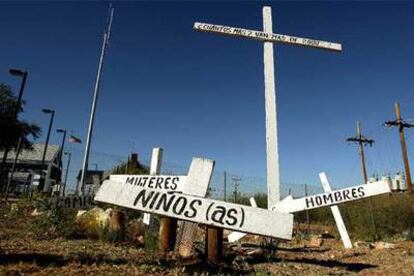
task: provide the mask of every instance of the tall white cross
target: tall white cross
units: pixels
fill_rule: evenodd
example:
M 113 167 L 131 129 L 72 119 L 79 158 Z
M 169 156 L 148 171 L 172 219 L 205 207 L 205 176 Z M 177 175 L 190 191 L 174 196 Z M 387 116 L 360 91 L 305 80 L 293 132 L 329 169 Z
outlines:
M 264 70 L 265 92 L 266 133 L 267 174 L 267 182 L 268 208 L 276 204 L 280 199 L 280 177 L 279 166 L 278 143 L 277 126 L 276 97 L 274 65 L 273 43 L 278 42 L 283 43 L 292 44 L 335 51 L 342 51 L 341 44 L 311 39 L 273 33 L 272 28 L 272 22 L 271 7 L 264 6 L 263 9 L 263 31 L 258 31 L 232 27 L 195 22 L 193 28 L 198 31 L 215 33 L 252 39 L 264 42 Z

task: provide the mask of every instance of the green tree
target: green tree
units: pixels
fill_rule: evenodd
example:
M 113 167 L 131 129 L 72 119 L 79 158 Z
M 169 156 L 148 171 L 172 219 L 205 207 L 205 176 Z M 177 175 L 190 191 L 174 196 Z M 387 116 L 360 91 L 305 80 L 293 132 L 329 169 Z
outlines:
M 137 165 L 131 164 L 131 162 L 123 162 L 121 163 L 112 169 L 112 170 L 114 173 L 115 174 L 149 174 L 149 168 L 145 166 L 138 162 L 138 164 Z
M 35 139 L 39 137 L 41 130 L 38 125 L 19 119 L 18 116 L 23 110 L 24 101 L 18 106 L 16 97 L 13 94 L 10 86 L 0 83 L 0 151 L 7 152 L 12 149 L 16 149 L 20 137 L 21 139 L 21 149 L 32 149 L 32 142 L 28 139 L 32 138 Z M 0 176 L 4 166 L 6 160 L 6 154 L 3 154 L 0 166 Z

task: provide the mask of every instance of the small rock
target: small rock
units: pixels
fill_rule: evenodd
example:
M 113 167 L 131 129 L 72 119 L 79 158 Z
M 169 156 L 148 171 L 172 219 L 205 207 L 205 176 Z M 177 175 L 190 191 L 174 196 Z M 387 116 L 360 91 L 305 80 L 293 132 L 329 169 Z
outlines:
M 39 216 L 44 214 L 46 212 L 39 212 L 37 209 L 36 207 L 30 215 L 30 216 L 34 217 Z
M 322 245 L 323 241 L 323 239 L 319 236 L 313 236 L 308 244 L 308 247 L 320 247 Z
M 19 209 L 17 203 L 11 203 L 10 208 L 10 212 L 11 214 L 15 214 L 17 213 Z
M 321 233 L 321 238 L 326 239 L 331 239 L 335 238 L 334 236 L 327 231 L 325 231 L 322 235 Z
M 247 253 L 248 256 L 259 256 L 263 255 L 263 250 L 261 249 L 257 249 L 249 251 Z
M 391 243 L 384 242 L 378 241 L 380 242 L 375 242 L 374 244 L 374 248 L 377 249 L 381 250 L 384 249 L 392 249 L 396 246 L 395 245 Z
M 240 256 L 238 256 L 233 260 L 232 265 L 232 267 L 236 270 L 242 271 L 246 271 L 251 269 L 250 265 L 247 262 L 244 257 Z
M 370 248 L 371 246 L 371 244 L 367 242 L 359 241 L 355 242 L 354 243 L 354 247 L 357 248 Z
M 79 217 L 88 211 L 86 210 L 78 210 L 77 215 L 76 213 L 76 217 Z

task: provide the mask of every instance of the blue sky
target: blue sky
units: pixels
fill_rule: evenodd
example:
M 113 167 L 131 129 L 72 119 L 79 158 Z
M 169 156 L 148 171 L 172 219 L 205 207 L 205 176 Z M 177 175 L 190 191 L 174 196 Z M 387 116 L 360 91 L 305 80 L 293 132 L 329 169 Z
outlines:
M 125 158 L 132 149 L 138 152 L 141 159 L 149 160 L 152 146 L 164 147 L 166 162 L 188 165 L 194 155 L 216 159 L 216 169 L 244 175 L 264 177 L 266 168 L 263 66 L 263 46 L 261 42 L 195 32 L 191 27 L 195 21 L 262 30 L 261 8 L 265 5 L 272 5 L 274 32 L 343 43 L 343 53 L 337 53 L 308 48 L 277 44 L 275 48 L 276 76 L 281 172 L 282 182 L 309 183 L 318 184 L 318 172 L 326 171 L 334 186 L 361 183 L 360 165 L 356 147 L 347 144 L 344 139 L 355 134 L 355 121 L 360 120 L 366 135 L 376 140 L 377 144 L 366 152 L 369 173 L 393 172 L 402 168 L 401 155 L 397 131 L 385 129 L 381 123 L 394 118 L 393 103 L 400 100 L 403 118 L 414 118 L 414 53 L 412 49 L 414 42 L 414 2 L 298 2 L 294 1 L 260 2 L 115 2 L 115 17 L 105 65 L 101 92 L 98 104 L 92 151 Z M 24 118 L 42 125 L 45 134 L 49 117 L 39 111 L 44 107 L 56 109 L 55 127 L 68 128 L 85 141 L 96 72 L 108 6 L 108 2 L 1 2 L 0 81 L 18 88 L 18 81 L 7 74 L 10 67 L 25 68 L 30 72 L 24 98 L 27 102 Z M 73 174 L 79 167 L 84 145 L 71 145 L 74 156 Z M 414 150 L 413 130 L 407 130 L 407 139 L 410 159 Z M 90 161 L 104 167 L 102 158 L 97 155 Z M 52 143 L 60 143 L 61 136 L 54 133 L 51 138 Z

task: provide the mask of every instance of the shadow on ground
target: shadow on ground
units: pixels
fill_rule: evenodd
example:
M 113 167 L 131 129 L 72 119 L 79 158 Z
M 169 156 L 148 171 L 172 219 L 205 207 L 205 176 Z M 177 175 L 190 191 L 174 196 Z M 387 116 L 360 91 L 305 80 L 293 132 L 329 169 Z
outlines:
M 48 266 L 64 266 L 71 262 L 78 262 L 82 264 L 100 264 L 102 263 L 118 265 L 127 263 L 130 261 L 120 258 L 112 259 L 102 256 L 75 256 L 65 257 L 58 255 L 51 254 L 31 253 L 21 253 L 17 254 L 0 254 L 0 265 L 6 265 L 22 263 L 35 263 L 39 266 L 45 267 Z
M 369 264 L 361 263 L 347 263 L 334 260 L 322 260 L 306 258 L 296 258 L 298 259 L 293 259 L 291 260 L 287 259 L 283 260 L 286 262 L 295 263 L 308 264 L 315 265 L 332 268 L 334 267 L 339 268 L 346 269 L 347 271 L 358 272 L 364 269 L 375 268 L 378 266 Z

